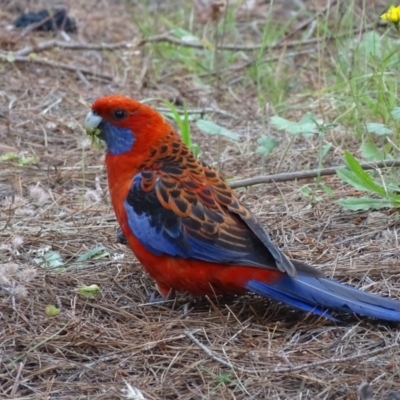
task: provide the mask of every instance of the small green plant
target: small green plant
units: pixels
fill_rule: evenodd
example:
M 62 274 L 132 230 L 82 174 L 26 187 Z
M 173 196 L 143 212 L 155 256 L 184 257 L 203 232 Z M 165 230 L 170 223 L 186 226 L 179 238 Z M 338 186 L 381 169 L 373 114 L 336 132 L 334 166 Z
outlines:
M 274 149 L 279 145 L 278 141 L 272 136 L 266 136 L 264 135 L 257 139 L 258 148 L 256 149 L 256 153 L 260 154 L 263 156 L 265 156 L 272 153 Z
M 192 142 L 190 123 L 190 117 L 187 108 L 186 104 L 184 104 L 183 115 L 180 114 L 177 109 L 172 103 L 168 101 L 163 101 L 171 111 L 172 116 L 176 123 L 180 132 L 183 141 L 188 148 L 194 153 L 196 157 L 199 155 L 200 149 L 198 145 L 193 143 Z M 167 113 L 163 113 L 167 117 L 172 117 Z
M 100 129 L 96 128 L 92 129 L 91 128 L 87 128 L 86 131 L 86 133 L 89 137 L 91 141 L 91 144 L 94 148 L 99 149 L 103 149 L 105 145 L 103 140 L 100 139 L 100 135 L 101 133 Z M 84 151 L 84 147 L 82 150 Z
M 44 253 L 42 257 L 38 257 L 34 259 L 34 262 L 40 266 L 40 267 L 48 269 L 54 269 L 58 271 L 61 271 L 65 269 L 61 268 L 64 266 L 65 262 L 62 256 L 59 252 L 55 251 L 48 251 Z
M 226 385 L 230 384 L 232 381 L 231 375 L 227 373 L 221 372 L 216 377 L 217 380 L 219 384 Z
M 47 317 L 54 317 L 60 314 L 61 310 L 57 307 L 53 305 L 47 305 L 45 309 L 45 313 Z
M 265 160 L 266 156 L 272 153 L 276 147 L 278 147 L 279 143 L 278 142 L 273 136 L 268 136 L 264 135 L 257 139 L 257 144 L 259 145 L 256 150 L 256 153 L 261 155 L 262 157 L 262 169 L 264 172 Z
M 291 136 L 291 140 L 282 155 L 277 168 L 279 170 L 296 138 L 300 136 L 307 137 L 317 135 L 319 140 L 318 163 L 318 170 L 322 169 L 323 160 L 327 155 L 332 146 L 332 144 L 328 142 L 324 143 L 325 139 L 325 135 L 327 131 L 333 128 L 338 124 L 334 123 L 327 123 L 318 121 L 314 114 L 310 113 L 306 113 L 297 123 L 278 116 L 271 117 L 271 125 L 277 129 L 285 131 Z M 320 176 L 318 176 L 317 181 L 318 186 L 328 194 L 332 196 L 332 189 L 321 181 Z M 307 197 L 311 197 L 311 189 L 307 187 L 303 187 L 301 190 L 302 194 L 306 195 Z M 321 198 L 316 198 L 317 200 Z
M 399 121 L 400 117 L 400 107 L 396 107 L 390 112 L 391 118 L 387 123 L 368 122 L 365 125 L 368 135 L 365 139 L 360 148 L 362 157 L 368 161 L 378 161 L 389 160 L 400 155 L 400 150 L 397 144 L 400 139 Z
M 78 292 L 81 297 L 89 299 L 93 299 L 97 297 L 100 293 L 101 292 L 101 288 L 96 284 L 93 284 L 89 285 L 82 285 L 78 288 Z
M 0 162 L 3 161 L 11 161 L 15 162 L 18 166 L 22 167 L 36 162 L 37 161 L 35 157 L 31 156 L 28 157 L 23 154 L 10 153 L 6 153 L 6 154 L 0 156 Z
M 65 261 L 61 254 L 57 251 L 47 251 L 41 256 L 34 259 L 34 262 L 41 267 L 47 269 L 52 269 L 58 272 L 66 271 L 72 269 L 76 269 L 83 268 L 85 262 L 87 262 L 105 258 L 110 257 L 110 254 L 104 246 L 100 246 L 90 249 L 76 258 L 72 263 Z
M 191 133 L 190 122 L 195 120 L 197 128 L 203 132 L 210 135 L 215 135 L 219 138 L 224 137 L 235 142 L 239 140 L 238 135 L 230 130 L 211 121 L 200 117 L 200 114 L 189 114 L 186 105 L 184 105 L 183 114 L 180 114 L 176 107 L 171 103 L 166 101 L 164 102 L 172 112 L 170 113 L 163 113 L 166 117 L 174 119 L 182 136 L 182 139 L 186 146 L 198 157 L 200 150 L 199 145 L 193 143 Z M 220 150 L 220 141 L 218 147 Z
M 330 70 L 329 78 L 334 78 L 334 84 L 323 89 L 325 100 L 336 104 L 335 110 L 338 115 L 337 120 L 355 131 L 358 139 L 364 141 L 366 132 L 366 124 L 372 120 L 388 124 L 391 119 L 390 111 L 396 106 L 398 99 L 398 87 L 397 73 L 400 63 L 400 58 L 398 50 L 398 38 L 394 38 L 390 35 L 382 35 L 378 32 L 372 30 L 365 33 L 359 38 L 355 38 L 353 34 L 348 37 L 340 37 L 336 40 L 337 56 L 332 62 L 336 70 Z
M 344 160 L 348 168 L 341 168 L 336 171 L 338 176 L 345 182 L 351 185 L 357 190 L 367 192 L 374 195 L 376 197 L 366 196 L 355 197 L 353 196 L 343 199 L 341 199 L 337 202 L 344 208 L 352 210 L 364 210 L 399 207 L 400 205 L 400 187 L 396 182 L 392 181 L 386 182 L 381 175 L 380 182 L 375 179 L 372 174 L 365 172 L 358 161 L 353 155 L 346 151 L 344 155 Z

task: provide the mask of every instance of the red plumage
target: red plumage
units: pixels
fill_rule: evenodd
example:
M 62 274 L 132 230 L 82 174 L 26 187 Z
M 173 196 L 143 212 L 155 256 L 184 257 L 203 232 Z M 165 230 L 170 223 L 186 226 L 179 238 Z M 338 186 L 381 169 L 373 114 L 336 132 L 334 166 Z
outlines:
M 304 310 L 326 315 L 326 309 L 347 312 L 351 311 L 370 316 L 391 320 L 400 320 L 400 302 L 369 294 L 325 278 L 313 267 L 287 258 L 271 241 L 266 230 L 256 218 L 241 202 L 218 172 L 198 160 L 184 144 L 179 136 L 157 111 L 134 100 L 122 96 L 112 95 L 95 100 L 87 119 L 87 126 L 100 128 L 101 137 L 107 144 L 106 164 L 111 200 L 119 224 L 129 245 L 142 265 L 155 280 L 162 295 L 167 296 L 170 291 L 186 292 L 194 295 L 239 294 L 249 290 Z
M 239 213 L 251 218 L 251 213 L 241 204 L 236 195 L 217 172 L 197 159 L 183 143 L 180 137 L 158 112 L 145 105 L 121 96 L 109 96 L 98 99 L 91 108 L 99 115 L 110 120 L 115 125 L 131 129 L 137 138 L 132 150 L 122 155 L 106 154 L 105 162 L 111 199 L 117 220 L 129 245 L 141 263 L 156 282 L 161 294 L 165 296 L 172 290 L 189 293 L 193 295 L 243 293 L 245 284 L 251 278 L 271 283 L 283 274 L 279 270 L 245 266 L 231 266 L 199 260 L 186 259 L 165 255 L 156 255 L 147 250 L 133 234 L 128 225 L 124 204 L 131 186 L 133 177 L 144 171 L 155 171 L 151 178 L 144 181 L 142 185 L 148 193 L 154 188 L 155 180 L 160 177 L 171 182 L 182 181 L 184 188 L 178 197 L 173 197 L 168 194 L 168 202 L 158 192 L 157 196 L 163 206 L 182 216 L 192 212 L 193 204 L 201 195 L 201 200 L 211 208 L 218 210 L 224 219 L 222 224 L 214 224 L 213 229 L 217 230 L 219 235 L 222 231 L 231 235 L 235 234 L 239 236 L 239 243 L 244 247 L 247 243 L 241 239 L 251 230 L 236 216 L 225 207 L 226 203 L 236 208 Z M 169 156 L 178 159 L 183 168 L 176 174 L 163 174 L 161 159 Z M 127 109 L 130 116 L 121 122 L 112 117 L 112 111 L 121 108 Z M 182 199 L 190 206 L 183 213 L 176 205 L 177 199 Z M 198 220 L 204 224 L 213 221 Z M 236 232 L 231 231 L 236 228 Z

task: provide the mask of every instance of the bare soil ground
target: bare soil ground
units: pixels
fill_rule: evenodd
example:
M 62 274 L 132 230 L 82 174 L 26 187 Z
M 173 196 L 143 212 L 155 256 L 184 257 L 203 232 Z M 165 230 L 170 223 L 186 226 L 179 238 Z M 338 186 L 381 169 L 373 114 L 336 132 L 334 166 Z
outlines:
M 84 134 L 83 124 L 91 101 L 107 93 L 117 92 L 141 99 L 151 97 L 187 102 L 190 107 L 214 106 L 235 116 L 212 113 L 211 119 L 239 133 L 240 145 L 224 142 L 219 156 L 217 140 L 194 130 L 194 140 L 200 144 L 203 159 L 216 166 L 220 160 L 221 169 L 227 178 L 250 177 L 263 172 L 261 160 L 254 152 L 257 138 L 265 131 L 265 119 L 255 100 L 256 93 L 239 84 L 228 87 L 223 81 L 217 94 L 213 85 L 206 87 L 195 86 L 193 77 L 182 68 L 166 66 L 161 76 L 154 74 L 153 58 L 161 56 L 151 43 L 136 47 L 141 37 L 133 17 L 140 18 L 141 6 L 135 3 L 90 0 L 86 2 L 70 2 L 71 14 L 78 18 L 79 33 L 70 35 L 74 41 L 96 44 L 133 40 L 132 46 L 110 51 L 85 49 L 71 50 L 55 46 L 32 56 L 45 59 L 53 64 L 11 59 L 0 64 L 0 156 L 15 154 L 16 158 L 0 160 L 0 399 L 126 399 L 126 382 L 140 390 L 145 399 L 357 399 L 357 385 L 364 381 L 371 382 L 378 399 L 384 399 L 392 391 L 400 390 L 400 352 L 398 344 L 398 325 L 346 316 L 342 325 L 304 314 L 254 296 L 192 300 L 183 296 L 165 305 L 148 304 L 154 286 L 128 248 L 116 242 L 116 223 L 110 206 L 102 160 L 104 151 L 91 148 Z M 322 202 L 306 198 L 298 191 L 306 183 L 313 187 L 314 181 L 295 181 L 238 189 L 244 201 L 269 229 L 274 241 L 292 257 L 311 263 L 338 280 L 381 295 L 400 299 L 400 272 L 397 215 L 389 212 L 357 213 L 341 210 L 335 200 L 354 193 L 336 177 L 324 180 L 336 191 L 333 198 L 321 191 Z M 17 32 L 6 29 L 21 7 L 38 9 L 44 2 L 0 1 L 0 54 L 8 54 L 55 38 L 55 33 Z M 280 172 L 309 169 L 317 166 L 317 142 L 313 137 L 296 141 Z M 41 267 L 34 261 L 50 251 L 58 251 L 66 262 L 66 271 Z M 73 266 L 74 259 L 97 246 L 105 246 L 110 256 Z M 288 71 L 306 63 L 303 79 L 310 79 L 312 65 L 308 57 L 299 55 L 288 63 Z M 354 138 L 349 134 L 333 131 L 332 138 L 343 148 L 352 148 Z M 79 286 L 97 284 L 102 290 L 94 299 L 79 296 Z M 274 172 L 281 154 L 274 154 L 266 160 L 264 172 Z M 326 165 L 339 165 L 341 159 L 340 151 L 327 158 Z M 45 311 L 50 304 L 62 310 L 59 315 L 50 318 Z M 283 144 L 291 139 L 280 133 L 275 133 Z M 334 104 L 324 104 L 325 112 L 334 112 Z M 318 2 L 310 2 L 310 12 L 319 7 Z M 231 80 L 242 73 L 230 70 Z M 165 8 L 177 6 L 174 2 L 165 2 Z M 184 313 L 184 305 L 189 301 L 189 309 Z

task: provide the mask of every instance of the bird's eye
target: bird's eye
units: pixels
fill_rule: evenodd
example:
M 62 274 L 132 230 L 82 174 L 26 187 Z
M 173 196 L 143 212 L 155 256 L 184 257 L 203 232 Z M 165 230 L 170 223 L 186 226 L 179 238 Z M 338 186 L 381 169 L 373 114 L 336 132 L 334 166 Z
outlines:
M 125 118 L 127 115 L 126 111 L 122 109 L 117 109 L 115 110 L 114 110 L 113 114 L 114 118 L 121 120 Z

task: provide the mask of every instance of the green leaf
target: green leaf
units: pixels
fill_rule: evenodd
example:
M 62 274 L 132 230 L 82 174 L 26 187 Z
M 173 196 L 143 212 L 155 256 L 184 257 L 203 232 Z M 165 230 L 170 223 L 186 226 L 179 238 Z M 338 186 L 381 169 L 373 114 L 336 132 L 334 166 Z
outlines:
M 87 128 L 86 130 L 86 134 L 90 137 L 92 146 L 98 149 L 101 149 L 105 147 L 105 143 L 104 142 L 99 136 L 101 133 L 100 129 L 96 128 L 92 129 L 93 128 Z
M 390 193 L 387 194 L 387 198 L 391 201 L 392 205 L 397 206 L 399 206 L 400 204 L 400 195 L 388 192 Z
M 18 159 L 18 166 L 23 166 L 36 162 L 36 158 L 34 157 L 25 157 L 23 156 Z
M 314 194 L 314 191 L 310 188 L 307 186 L 302 186 L 304 187 L 300 188 L 300 192 L 303 196 L 310 197 Z
M 366 124 L 367 130 L 370 134 L 371 133 L 381 136 L 382 135 L 387 135 L 392 134 L 392 130 L 390 129 L 385 125 L 381 123 L 368 123 Z
M 312 123 L 312 124 L 316 125 L 316 118 L 314 114 L 310 113 L 305 113 L 298 123 L 300 125 L 308 124 Z
M 330 187 L 323 183 L 321 183 L 319 184 L 323 191 L 327 194 L 332 197 L 333 196 L 335 195 L 334 189 L 333 191 Z
M 259 146 L 256 150 L 256 153 L 263 155 L 267 155 L 271 153 L 278 146 L 278 142 L 274 137 L 270 136 L 262 136 L 261 138 L 257 139 L 257 144 L 258 142 Z
M 325 158 L 329 151 L 332 147 L 332 143 L 326 143 L 328 144 L 324 144 L 322 147 L 321 160 Z
M 313 135 L 319 133 L 319 129 L 318 125 L 316 121 L 316 117 L 311 113 L 306 113 L 297 124 L 297 132 L 294 134 L 300 134 L 305 137 L 308 137 Z
M 364 56 L 368 58 L 370 57 L 374 57 L 380 58 L 381 56 L 382 50 L 381 39 L 380 35 L 373 31 L 369 31 L 371 32 L 366 32 L 363 36 L 361 41 L 359 45 L 360 51 L 364 53 Z
M 362 157 L 369 161 L 374 161 L 378 160 L 380 161 L 384 160 L 384 157 L 380 150 L 379 150 L 373 142 L 366 142 L 362 144 L 360 149 Z
M 395 179 L 389 179 L 384 183 L 386 183 L 386 187 L 390 190 L 396 193 L 400 193 L 400 187 Z
M 318 128 L 313 114 L 307 113 L 302 118 L 299 122 L 294 122 L 290 121 L 278 116 L 271 117 L 270 122 L 272 126 L 279 130 L 283 130 L 292 135 L 297 135 L 301 134 L 302 136 L 307 137 L 312 135 L 318 133 Z
M 0 156 L 0 161 L 6 161 L 16 159 L 19 157 L 18 154 L 14 153 L 7 153 Z
M 172 34 L 178 38 L 184 41 L 196 42 L 200 43 L 200 39 L 192 34 L 190 31 L 186 30 L 183 28 L 177 27 L 179 28 L 176 28 L 172 29 Z
M 336 172 L 340 179 L 345 182 L 352 186 L 356 189 L 362 191 L 369 191 L 369 190 L 366 186 L 365 188 L 363 181 L 355 174 L 351 171 L 348 170 L 344 168 L 337 168 Z
M 53 305 L 47 305 L 45 309 L 45 313 L 47 317 L 54 317 L 60 314 L 60 309 L 56 307 Z
M 399 120 L 400 118 L 400 107 L 396 107 L 392 110 L 391 114 L 394 120 Z
M 295 123 L 284 118 L 277 116 L 273 116 L 270 118 L 270 122 L 273 127 L 279 130 L 282 130 L 287 132 L 290 133 L 294 130 L 297 125 L 297 123 Z
M 389 200 L 384 198 L 382 199 L 376 199 L 364 196 L 362 197 L 346 197 L 348 198 L 338 200 L 338 203 L 343 207 L 347 209 L 356 211 L 359 210 L 368 210 L 386 208 L 394 208 Z
M 350 170 L 344 169 L 337 169 L 336 171 L 339 177 L 344 181 L 348 183 L 354 187 L 358 190 L 366 191 L 378 194 L 384 198 L 382 202 L 386 201 L 391 207 L 394 206 L 400 205 L 400 195 L 392 192 L 389 192 L 387 187 L 381 185 L 375 182 L 370 174 L 366 173 L 361 167 L 358 161 L 349 153 L 345 151 L 345 161 Z M 380 208 L 387 206 L 380 206 Z
M 91 260 L 96 260 L 109 257 L 111 255 L 110 254 L 105 247 L 101 246 L 100 246 L 89 250 L 84 253 L 78 257 L 74 263 L 80 263 L 85 262 Z
M 82 254 L 71 264 L 66 268 L 67 271 L 77 269 L 81 269 L 86 267 L 84 263 L 88 261 L 96 260 L 110 257 L 110 254 L 105 247 L 101 246 L 99 246 L 89 250 Z
M 41 258 L 37 258 L 34 260 L 40 267 L 45 268 L 49 268 L 53 269 L 61 267 L 64 265 L 64 261 L 60 253 L 56 251 L 50 251 L 46 253 L 45 253 L 43 257 Z
M 384 197 L 388 194 L 384 187 L 378 184 L 373 180 L 372 176 L 364 171 L 361 166 L 357 159 L 349 153 L 350 152 L 345 151 L 344 158 L 347 165 L 357 178 L 358 182 L 362 182 L 361 183 L 363 187 Z
M 205 133 L 213 135 L 223 136 L 233 141 L 238 141 L 239 139 L 238 135 L 232 131 L 219 125 L 218 125 L 211 121 L 202 119 L 199 119 L 196 123 L 197 127 Z
M 101 291 L 100 287 L 96 284 L 94 284 L 87 286 L 88 285 L 84 285 L 80 286 L 78 291 L 81 296 L 85 298 L 92 299 L 96 297 L 100 292 Z
M 33 163 L 37 161 L 35 157 L 31 156 L 32 157 L 25 157 L 22 153 L 21 155 L 16 153 L 7 153 L 5 154 L 0 156 L 0 162 L 3 161 L 8 161 L 12 160 L 16 162 L 18 166 L 25 166 L 25 165 Z

